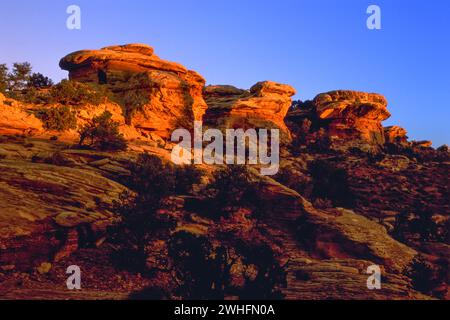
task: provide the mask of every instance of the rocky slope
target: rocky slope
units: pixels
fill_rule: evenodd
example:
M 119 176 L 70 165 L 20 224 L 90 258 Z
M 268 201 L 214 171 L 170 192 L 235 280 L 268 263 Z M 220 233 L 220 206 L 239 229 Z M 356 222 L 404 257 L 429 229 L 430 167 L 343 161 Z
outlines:
M 268 81 L 256 83 L 249 91 L 229 86 L 205 86 L 204 78 L 180 65 L 160 59 L 149 46 L 133 44 L 72 53 L 59 62 L 73 81 L 105 85 L 117 98 L 96 106 L 89 104 L 77 107 L 76 116 L 80 126 L 108 109 L 128 142 L 128 151 L 102 152 L 76 147 L 77 131 L 58 132 L 45 129 L 40 119 L 35 116 L 37 109 L 59 107 L 25 103 L 0 96 L 0 299 L 128 299 L 144 288 L 164 288 L 172 299 L 175 295 L 168 245 L 174 233 L 181 231 L 208 238 L 215 246 L 223 245 L 230 249 L 230 259 L 235 261 L 231 281 L 236 288 L 243 285 L 255 266 L 245 264 L 245 258 L 236 252 L 249 244 L 266 244 L 286 273 L 286 282 L 281 291 L 286 299 L 448 299 L 449 152 L 446 146 L 435 150 L 425 143 L 408 142 L 405 130 L 399 127 L 383 128 L 382 122 L 389 117 L 386 99 L 381 95 L 350 91 L 334 91 L 318 95 L 313 101 L 291 103 L 295 88 Z M 171 204 L 158 213 L 175 220 L 175 230 L 148 240 L 147 265 L 154 271 L 151 275 L 120 268 L 114 259 L 115 245 L 110 241 L 108 228 L 118 222 L 114 204 L 129 187 L 125 182 L 130 177 L 132 164 L 143 151 L 169 162 L 172 144 L 167 141 L 174 129 L 191 126 L 194 120 L 203 120 L 209 127 L 228 128 L 280 128 L 285 138 L 281 153 L 281 172 L 273 177 L 261 177 L 257 170 L 249 169 L 256 192 L 252 201 L 256 208 L 241 205 L 228 216 L 217 219 L 210 204 L 205 203 L 205 190 L 219 168 L 202 165 L 203 178 L 190 194 L 176 194 L 168 200 Z M 83 290 L 78 292 L 65 291 L 66 267 L 73 264 L 80 265 L 83 271 Z M 375 264 L 382 268 L 382 290 L 367 290 L 367 267 Z M 426 258 L 428 269 L 411 269 L 419 255 Z

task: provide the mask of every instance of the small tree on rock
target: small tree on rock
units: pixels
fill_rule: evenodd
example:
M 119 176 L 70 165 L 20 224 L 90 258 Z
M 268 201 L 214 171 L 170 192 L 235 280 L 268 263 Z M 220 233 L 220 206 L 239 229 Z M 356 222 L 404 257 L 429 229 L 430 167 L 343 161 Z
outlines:
M 80 146 L 86 146 L 93 149 L 105 151 L 109 150 L 112 151 L 127 150 L 127 144 L 125 139 L 119 131 L 119 123 L 112 120 L 112 115 L 109 111 L 105 111 L 104 113 L 94 118 L 85 125 L 82 128 L 79 132 L 80 136 L 79 143 Z

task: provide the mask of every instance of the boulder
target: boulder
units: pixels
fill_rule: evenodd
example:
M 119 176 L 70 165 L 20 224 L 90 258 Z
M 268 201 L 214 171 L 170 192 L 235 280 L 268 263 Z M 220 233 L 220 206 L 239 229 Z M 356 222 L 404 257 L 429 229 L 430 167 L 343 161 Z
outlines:
M 244 90 L 229 86 L 218 85 L 205 87 L 204 96 L 209 109 L 205 112 L 204 120 L 206 124 L 216 126 L 220 128 L 240 128 L 244 129 L 253 128 L 257 129 L 262 128 L 276 128 L 280 129 L 283 137 L 290 138 L 290 133 L 285 124 L 284 119 L 292 102 L 291 97 L 297 92 L 294 88 L 288 85 L 268 81 L 256 83 L 250 90 Z
M 181 127 L 192 127 L 194 120 L 201 120 L 207 106 L 202 96 L 202 90 L 206 81 L 198 73 L 188 70 L 180 64 L 163 60 L 154 54 L 153 48 L 149 46 L 140 44 L 127 44 L 129 45 L 105 47 L 99 50 L 85 50 L 72 53 L 63 58 L 60 62 L 60 68 L 69 71 L 69 78 L 76 81 L 108 85 L 121 103 L 128 124 L 133 125 L 140 130 L 146 132 L 153 132 L 164 138 L 170 137 L 172 131 Z

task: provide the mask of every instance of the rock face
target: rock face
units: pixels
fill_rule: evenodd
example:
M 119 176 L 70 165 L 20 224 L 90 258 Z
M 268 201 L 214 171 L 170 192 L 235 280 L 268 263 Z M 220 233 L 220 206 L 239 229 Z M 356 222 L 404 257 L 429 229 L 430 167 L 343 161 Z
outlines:
M 43 130 L 42 123 L 40 120 L 33 115 L 27 112 L 17 101 L 10 99 L 5 98 L 0 92 L 0 134 L 4 135 L 19 134 L 32 134 Z
M 42 163 L 34 156 L 33 163 L 27 158 L 33 154 L 37 155 L 54 154 L 58 149 L 53 147 L 52 143 L 36 139 L 33 143 L 30 151 L 16 140 L 0 144 L 0 151 L 4 149 L 6 157 L 0 162 L 0 240 L 0 269 L 10 265 L 16 270 L 29 270 L 40 263 L 59 259 L 76 251 L 80 245 L 91 243 L 104 236 L 106 229 L 114 220 L 110 208 L 114 200 L 118 200 L 121 193 L 127 189 L 123 186 L 103 176 L 120 175 L 119 169 L 124 170 L 113 161 L 103 160 L 103 165 L 91 161 L 92 153 L 80 154 L 61 153 L 60 158 L 64 159 L 64 165 Z
M 68 70 L 70 79 L 82 82 L 105 84 L 118 96 L 124 109 L 124 113 L 128 123 L 140 129 L 145 133 L 153 132 L 164 138 L 170 137 L 172 131 L 181 127 L 192 126 L 194 120 L 201 120 L 207 106 L 202 96 L 202 91 L 205 81 L 200 75 L 193 71 L 188 70 L 180 64 L 167 61 L 161 59 L 153 53 L 153 48 L 146 45 L 136 44 L 108 47 L 98 50 L 87 50 L 75 52 L 63 58 L 60 62 L 60 68 Z
M 407 132 L 405 129 L 398 126 L 390 126 L 384 128 L 384 133 L 386 142 L 390 143 L 407 144 L 408 141 Z
M 329 136 L 347 140 L 359 140 L 374 145 L 380 145 L 384 144 L 385 140 L 383 128 L 381 122 L 389 118 L 390 114 L 387 109 L 387 100 L 381 95 L 377 94 L 352 91 L 334 91 L 318 95 L 313 101 L 318 118 L 324 122 Z
M 204 120 L 206 124 L 229 128 L 280 128 L 285 137 L 290 138 L 290 134 L 284 122 L 284 119 L 292 103 L 291 98 L 296 93 L 295 89 L 288 85 L 267 81 L 256 83 L 250 90 L 243 90 L 230 86 L 209 86 L 205 88 L 204 93 L 205 99 L 208 105 Z

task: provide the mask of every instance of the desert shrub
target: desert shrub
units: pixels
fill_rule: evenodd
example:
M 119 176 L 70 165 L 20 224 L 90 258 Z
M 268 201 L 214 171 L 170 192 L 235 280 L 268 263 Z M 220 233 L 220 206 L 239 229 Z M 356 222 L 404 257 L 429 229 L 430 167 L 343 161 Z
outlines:
M 174 264 L 174 271 L 178 284 L 175 294 L 185 299 L 224 299 L 226 292 L 230 290 L 231 284 L 231 264 L 226 248 L 222 247 L 215 248 L 211 243 L 207 237 L 194 235 L 185 231 L 181 231 L 174 234 L 170 240 L 168 246 L 168 250 L 169 256 Z
M 332 201 L 335 206 L 350 207 L 354 206 L 354 197 L 350 187 L 347 171 L 345 169 L 337 167 L 333 161 L 329 160 L 321 160 L 323 159 L 312 162 L 309 167 L 309 170 L 313 179 L 313 186 L 312 197 L 315 198 L 328 199 Z
M 184 299 L 223 299 L 228 295 L 237 295 L 241 299 L 282 299 L 283 296 L 279 289 L 286 286 L 286 272 L 276 259 L 272 249 L 268 244 L 239 241 L 233 246 L 232 255 L 226 246 L 220 245 L 214 246 L 209 238 L 205 236 L 199 236 L 183 231 L 174 234 L 169 243 L 169 256 L 173 262 L 176 281 L 178 285 L 175 294 Z M 244 283 L 238 286 L 232 285 L 231 269 L 236 266 L 235 270 L 240 270 L 244 279 Z
M 29 88 L 48 88 L 54 85 L 53 81 L 49 78 L 40 73 L 32 73 L 28 79 L 27 84 L 28 89 Z
M 59 107 L 44 109 L 40 110 L 36 115 L 41 119 L 43 123 L 45 128 L 49 130 L 66 131 L 66 130 L 75 129 L 77 125 L 77 121 L 76 114 L 70 107 L 66 106 L 61 106 L 63 107 Z
M 127 148 L 127 143 L 124 137 L 119 131 L 119 123 L 112 120 L 112 115 L 109 111 L 105 111 L 104 113 L 96 117 L 91 120 L 79 130 L 80 139 L 79 140 L 79 146 L 86 146 L 93 149 L 106 151 L 107 150 L 113 151 L 126 150 Z
M 279 289 L 287 285 L 286 274 L 284 267 L 280 265 L 276 259 L 273 251 L 271 247 L 264 243 L 259 244 L 243 244 L 238 247 L 238 251 L 242 256 L 245 271 L 244 272 L 245 284 L 239 294 L 240 299 L 249 300 L 247 299 L 265 300 L 282 299 L 284 298 L 282 293 Z
M 84 83 L 68 80 L 62 80 L 61 82 L 51 88 L 46 97 L 46 103 L 56 103 L 60 104 L 77 106 L 80 105 L 89 104 L 98 105 L 105 102 L 105 100 L 111 96 L 111 93 L 106 86 L 88 83 Z
M 27 103 L 36 104 L 47 104 L 49 100 L 48 95 L 48 91 L 42 91 L 42 90 L 32 87 L 30 88 L 29 88 L 20 95 L 15 97 L 16 99 Z
M 121 196 L 121 200 L 115 204 L 114 210 L 121 222 L 111 230 L 111 241 L 119 246 L 116 257 L 120 265 L 141 270 L 146 270 L 145 262 L 147 256 L 146 243 L 157 236 L 167 237 L 176 223 L 170 216 L 158 213 L 158 209 L 164 206 L 164 200 L 168 197 L 175 194 L 181 190 L 188 191 L 194 183 L 198 183 L 201 175 L 192 173 L 193 169 L 187 169 L 183 167 L 176 167 L 171 163 L 165 162 L 160 158 L 154 155 L 142 154 L 129 167 L 131 173 L 124 183 L 132 190 L 133 194 L 126 192 Z
M 160 199 L 173 194 L 187 194 L 191 191 L 192 185 L 199 183 L 202 175 L 201 171 L 194 166 L 176 166 L 169 162 L 165 162 L 158 156 L 145 153 L 139 156 L 137 160 L 130 165 L 130 170 L 132 173 L 125 183 L 128 187 L 142 196 L 148 195 L 152 197 Z
M 5 94 L 7 89 L 8 89 L 8 68 L 6 64 L 0 64 L 0 93 Z
M 432 263 L 428 261 L 423 255 L 418 255 L 411 263 L 406 270 L 406 275 L 412 279 L 412 284 L 414 289 L 425 294 L 430 295 L 435 295 L 435 289 L 441 285 L 446 283 L 449 275 L 448 272 L 448 261 L 437 261 L 440 263 Z
M 231 165 L 215 173 L 214 182 L 210 184 L 209 188 L 210 192 L 210 198 L 211 208 L 220 216 L 226 215 L 232 212 L 239 207 L 247 206 L 251 206 L 255 204 L 254 197 L 256 191 L 255 186 L 256 183 L 252 181 L 251 175 L 247 168 L 243 165 Z

